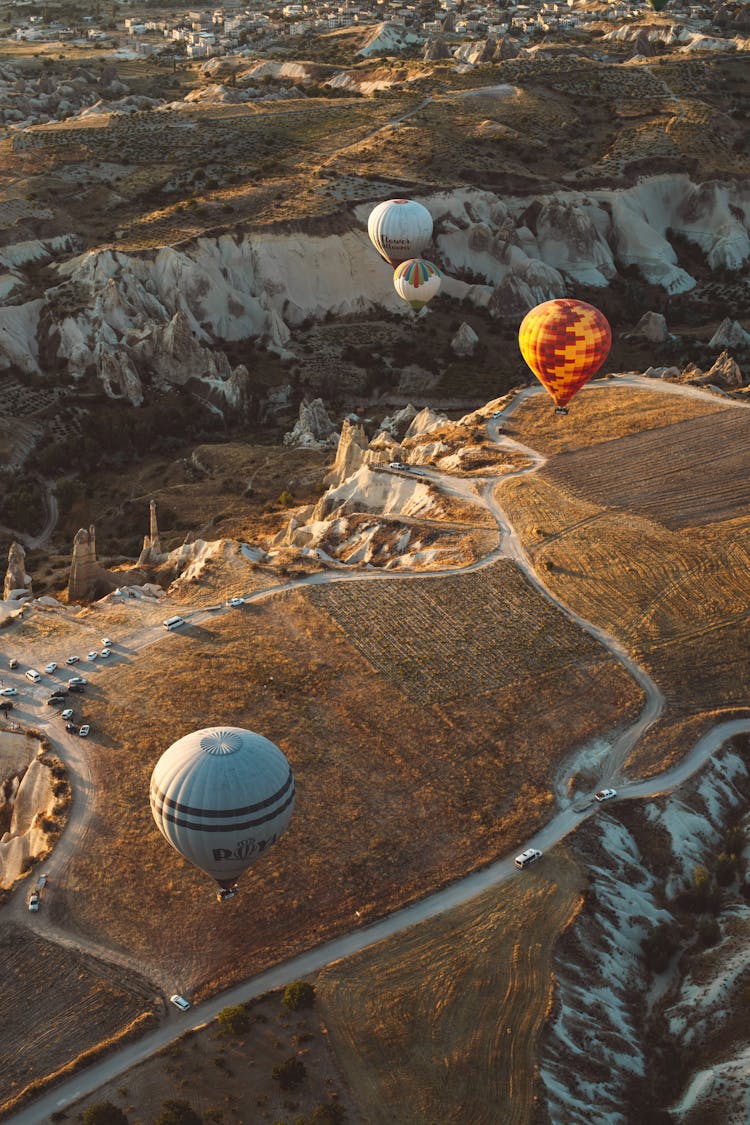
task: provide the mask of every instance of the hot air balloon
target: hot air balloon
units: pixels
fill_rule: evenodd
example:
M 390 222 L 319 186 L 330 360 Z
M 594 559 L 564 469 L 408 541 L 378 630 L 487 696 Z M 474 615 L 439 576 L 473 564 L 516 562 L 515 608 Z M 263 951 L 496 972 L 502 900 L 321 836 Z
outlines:
M 433 224 L 432 216 L 424 206 L 414 201 L 402 199 L 395 199 L 380 203 L 372 211 L 368 220 L 368 234 L 375 248 L 382 257 L 394 267 L 410 258 L 418 257 L 421 252 L 428 244 L 432 238 Z
M 158 828 L 173 847 L 187 859 L 216 880 L 221 889 L 216 897 L 221 901 L 236 895 L 238 877 L 268 850 L 288 826 L 293 811 L 295 788 L 292 772 L 286 757 L 276 745 L 262 736 L 245 729 L 230 727 L 211 727 L 188 734 L 170 746 L 157 762 L 151 778 L 150 791 L 151 810 Z
M 412 258 L 403 262 L 394 270 L 393 279 L 395 289 L 398 295 L 414 309 L 418 310 L 424 307 L 440 290 L 442 281 L 441 275 L 437 267 L 427 260 L 416 258 Z
M 556 413 L 567 413 L 566 404 L 603 364 L 611 348 L 611 329 L 604 315 L 594 307 L 582 301 L 564 298 L 546 302 L 535 307 L 527 313 L 519 329 L 519 346 L 525 361 L 556 402 Z

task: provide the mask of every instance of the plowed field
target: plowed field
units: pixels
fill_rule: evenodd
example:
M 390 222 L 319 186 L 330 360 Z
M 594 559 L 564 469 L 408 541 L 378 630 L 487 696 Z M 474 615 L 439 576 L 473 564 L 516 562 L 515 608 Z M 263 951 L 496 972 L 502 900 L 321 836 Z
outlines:
M 670 528 L 677 529 L 735 518 L 746 513 L 750 500 L 750 410 L 732 408 L 557 456 L 549 468 L 549 474 L 565 488 L 594 502 L 648 516 Z
M 550 966 L 556 939 L 581 906 L 581 873 L 565 855 L 550 854 L 537 867 L 463 907 L 325 970 L 318 980 L 318 1000 L 331 1032 L 331 1042 L 370 1125 L 458 1125 L 527 1125 L 532 1120 L 537 1091 L 534 1061 L 538 1033 L 551 1005 L 554 982 Z
M 34 1080 L 44 1077 L 69 1062 L 79 1054 L 119 1034 L 141 1014 L 153 1011 L 153 989 L 130 977 L 126 985 L 117 970 L 42 939 L 28 931 L 9 926 L 0 935 L 0 958 L 2 965 L 3 1014 L 0 1023 L 0 1054 L 1 1064 L 0 1106 Z

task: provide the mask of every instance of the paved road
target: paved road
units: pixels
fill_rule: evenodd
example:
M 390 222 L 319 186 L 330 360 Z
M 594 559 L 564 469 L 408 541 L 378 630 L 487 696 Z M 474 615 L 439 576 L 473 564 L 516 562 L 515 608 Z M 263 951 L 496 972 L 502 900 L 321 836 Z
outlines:
M 366 927 L 362 927 L 307 952 L 204 1003 L 186 1015 L 175 1014 L 158 1029 L 69 1080 L 7 1120 L 18 1125 L 38 1125 L 52 1112 L 90 1093 L 189 1030 L 212 1020 L 223 1007 L 248 1000 L 272 988 L 279 987 L 461 904 L 511 877 L 521 877 L 510 855 Z M 246 596 L 246 602 L 262 601 L 295 587 L 326 582 L 401 579 L 427 581 L 439 574 L 454 574 L 487 566 L 499 558 L 512 558 L 539 592 L 615 655 L 642 686 L 646 697 L 643 713 L 613 742 L 602 782 L 618 779 L 618 798 L 644 799 L 672 790 L 698 770 L 731 735 L 750 730 L 750 718 L 720 723 L 699 740 L 679 765 L 647 781 L 621 782 L 618 776 L 624 759 L 661 710 L 664 701 L 656 685 L 613 637 L 578 615 L 551 593 L 536 572 L 494 494 L 498 483 L 495 479 L 478 482 L 474 480 L 447 477 L 420 466 L 415 472 L 454 493 L 484 503 L 497 518 L 501 542 L 495 551 L 468 567 L 415 574 L 373 572 L 342 574 L 337 571 L 317 574 Z M 592 799 L 588 804 L 564 806 L 534 838 L 519 843 L 518 850 L 530 846 L 546 851 L 599 809 Z M 76 800 L 68 827 L 46 868 L 55 874 L 66 865 L 85 833 L 91 809 L 86 800 Z M 489 435 L 505 447 L 524 452 L 533 463 L 504 477 L 535 471 L 545 461 L 541 455 L 497 432 L 497 422 L 489 420 Z M 62 755 L 72 764 L 77 785 L 90 786 L 81 740 L 67 739 Z M 162 626 L 151 626 L 129 639 L 129 646 L 137 651 L 167 637 Z M 705 398 L 705 392 L 634 378 L 616 380 L 670 393 L 691 393 Z M 193 625 L 213 618 L 217 610 L 201 610 L 184 617 Z M 505 411 L 506 418 L 530 394 L 540 393 L 531 387 L 517 395 Z M 16 920 L 29 924 L 19 892 L 14 901 Z M 50 927 L 47 936 L 75 945 L 83 944 Z M 97 955 L 116 960 L 108 949 L 87 944 Z M 50 725 L 43 715 L 36 725 Z

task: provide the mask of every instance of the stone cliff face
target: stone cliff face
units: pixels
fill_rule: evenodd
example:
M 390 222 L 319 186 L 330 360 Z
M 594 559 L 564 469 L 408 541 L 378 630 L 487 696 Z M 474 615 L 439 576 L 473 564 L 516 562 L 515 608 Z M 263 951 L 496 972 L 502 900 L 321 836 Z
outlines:
M 293 329 L 307 318 L 354 315 L 380 308 L 393 313 L 409 313 L 389 283 L 389 273 L 368 242 L 365 227 L 371 204 L 355 207 L 348 229 L 306 236 L 295 233 L 198 238 L 192 246 L 128 254 L 111 250 L 92 250 L 59 266 L 60 284 L 33 300 L 0 308 L 0 369 L 15 366 L 38 375 L 52 361 L 75 379 L 97 372 L 107 394 L 138 404 L 154 389 L 188 384 L 220 407 L 240 408 L 247 392 L 247 374 L 243 367 L 232 368 L 222 345 L 253 338 L 284 357 L 294 352 Z M 670 240 L 673 231 L 701 249 L 708 268 L 738 270 L 750 261 L 750 183 L 694 183 L 685 175 L 664 175 L 641 181 L 630 189 L 558 192 L 549 196 L 500 198 L 490 192 L 459 189 L 422 198 L 435 220 L 434 252 L 445 273 L 443 291 L 449 298 L 466 299 L 496 315 L 516 318 L 538 302 L 566 295 L 577 284 L 605 288 L 625 267 L 635 267 L 646 280 L 675 295 L 695 287 L 695 279 L 681 266 Z

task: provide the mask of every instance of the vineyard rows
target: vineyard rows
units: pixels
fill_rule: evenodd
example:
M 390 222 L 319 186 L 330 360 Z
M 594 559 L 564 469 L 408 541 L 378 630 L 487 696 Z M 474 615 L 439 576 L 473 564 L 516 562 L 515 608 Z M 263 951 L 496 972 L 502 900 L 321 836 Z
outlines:
M 528 679 L 602 656 L 600 645 L 538 595 L 510 562 L 500 562 L 479 572 L 422 581 L 409 579 L 320 587 L 310 592 L 315 603 L 329 613 L 368 662 L 414 698 L 430 703 L 507 688 Z

